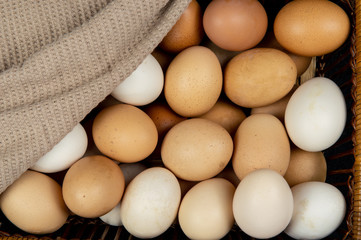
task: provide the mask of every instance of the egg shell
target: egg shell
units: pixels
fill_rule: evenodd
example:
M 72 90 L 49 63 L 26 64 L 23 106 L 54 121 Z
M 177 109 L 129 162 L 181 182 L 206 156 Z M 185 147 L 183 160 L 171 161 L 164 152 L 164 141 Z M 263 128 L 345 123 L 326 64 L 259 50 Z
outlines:
M 59 172 L 68 169 L 71 165 L 82 157 L 85 153 L 87 149 L 88 143 L 88 137 L 86 132 L 82 125 L 79 122 L 67 135 L 48 152 L 37 161 L 30 169 L 45 173 L 50 173 Z
M 93 138 L 96 146 L 103 154 L 111 158 L 120 162 L 127 163 L 137 162 L 142 160 L 149 156 L 154 150 L 158 141 L 158 134 L 156 126 L 150 117 L 138 107 L 127 104 L 116 104 L 102 109 L 95 117 L 92 127 Z
M 203 17 L 203 12 L 199 4 L 196 0 L 192 0 L 187 7 L 180 17 L 180 18 L 172 28 L 163 39 L 159 45 L 160 48 L 168 52 L 177 53 L 183 50 L 188 47 L 198 45 L 201 41 L 203 39 L 204 33 L 203 25 L 202 21 Z
M 240 125 L 234 137 L 234 152 L 232 158 L 232 166 L 238 178 L 242 180 L 245 176 L 256 169 L 267 168 L 274 170 L 281 175 L 284 175 L 288 167 L 290 158 L 290 143 L 285 129 L 281 121 L 274 116 L 269 114 L 255 114 L 246 118 Z
M 161 66 L 155 57 L 151 54 L 149 54 L 136 69 L 113 90 L 111 94 L 114 98 L 121 102 L 129 104 L 136 106 L 142 106 L 150 103 L 157 99 L 161 93 L 163 89 L 164 83 L 164 74 Z
M 223 77 L 222 69 L 219 61 L 216 55 L 208 48 L 201 46 L 192 46 L 180 52 L 173 60 L 170 64 L 166 72 L 165 79 L 164 92 L 166 100 L 170 107 L 178 114 L 185 117 L 194 117 L 203 114 L 211 109 L 218 99 L 222 91 Z
M 161 149 L 161 157 L 164 164 L 170 170 L 179 178 L 190 181 L 201 181 L 213 177 L 222 171 L 227 165 L 231 158 L 233 150 L 233 142 L 231 136 L 223 127 L 218 124 L 206 119 L 196 118 L 192 118 L 179 123 L 169 130 L 163 141 Z
M 102 216 L 114 208 L 118 204 L 122 197 L 125 186 L 124 176 L 118 165 L 107 157 L 99 155 L 85 157 L 79 160 L 69 168 L 64 178 L 62 189 L 64 200 L 68 208 L 76 215 L 87 218 L 93 218 Z
M 274 22 L 274 34 L 279 43 L 287 50 L 296 54 L 306 56 L 320 56 L 332 52 L 341 46 L 346 40 L 350 31 L 350 21 L 348 16 L 344 10 L 339 6 L 331 1 L 317 0 L 303 0 L 301 1 L 292 1 L 285 5 L 278 13 Z
M 297 69 L 293 60 L 285 53 L 279 50 L 271 48 L 255 48 L 241 53 L 232 58 L 228 63 L 224 71 L 224 92 L 229 99 L 236 104 L 243 107 L 251 108 L 263 106 L 271 104 L 279 100 L 288 94 L 296 83 L 297 73 Z
M 342 92 L 335 82 L 330 79 L 322 77 L 316 77 L 307 81 L 300 85 L 291 97 L 287 105 L 285 113 L 285 124 L 289 137 L 296 146 L 306 151 L 315 152 L 325 150 L 334 144 L 338 140 L 342 133 L 346 123 L 347 112 L 346 103 Z
M 181 190 L 177 179 L 172 172 L 165 168 L 161 167 L 153 167 L 145 170 L 135 177 L 130 183 L 126 189 L 121 204 L 120 212 L 123 225 L 130 234 L 138 238 L 153 238 L 158 236 L 165 232 L 169 228 L 176 218 L 181 198 Z
M 191 239 L 221 239 L 230 231 L 234 224 L 234 220 L 232 208 L 232 204 L 235 188 L 232 183 L 222 178 L 213 178 L 211 179 L 205 180 L 197 184 L 190 189 L 183 198 L 179 208 L 178 218 L 180 227 L 187 237 Z
M 327 175 L 327 165 L 326 160 L 322 152 L 308 152 L 303 150 L 296 147 L 293 147 L 291 150 L 290 162 L 287 170 L 284 176 L 285 179 L 291 187 L 300 183 L 311 181 L 316 181 L 325 182 Z
M 328 183 L 320 182 L 305 182 L 292 187 L 292 191 L 294 202 L 294 212 L 291 220 L 288 226 L 285 230 L 285 233 L 289 236 L 295 239 L 322 239 L 326 237 L 336 230 L 337 228 L 342 222 L 345 216 L 346 210 L 346 202 L 342 192 L 334 186 Z
M 257 45 L 261 41 L 265 34 L 268 26 L 268 19 L 266 11 L 260 2 L 256 0 L 214 0 L 209 3 L 204 12 L 203 19 L 203 24 L 206 34 L 215 44 L 224 49 L 232 51 L 239 51 L 249 49 Z
M 35 234 L 45 234 L 54 232 L 62 227 L 65 223 L 69 215 L 69 212 L 64 202 L 62 194 L 61 186 L 54 180 L 42 173 L 30 170 L 27 170 L 10 186 L 1 194 L 0 201 L 0 207 L 5 216 L 15 225 L 22 230 L 28 233 Z
M 238 106 L 229 101 L 223 100 L 218 100 L 214 106 L 206 113 L 198 117 L 201 118 L 207 119 L 219 124 L 225 128 L 230 134 L 232 136 L 234 135 L 239 125 L 246 117 L 246 115 L 242 109 Z
M 240 183 L 236 189 L 233 200 L 233 212 L 236 222 L 240 229 L 250 236 L 259 239 L 267 239 L 276 236 L 285 230 L 291 219 L 293 212 L 293 198 L 291 190 L 289 186 L 282 176 L 273 170 L 269 169 L 258 169 L 248 174 Z

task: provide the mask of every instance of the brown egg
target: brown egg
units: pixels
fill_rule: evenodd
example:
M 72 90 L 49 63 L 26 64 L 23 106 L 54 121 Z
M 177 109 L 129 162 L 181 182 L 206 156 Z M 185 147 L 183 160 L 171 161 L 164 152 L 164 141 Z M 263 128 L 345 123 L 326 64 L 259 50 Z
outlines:
M 251 115 L 261 113 L 265 113 L 270 114 L 276 117 L 282 122 L 284 122 L 284 117 L 287 104 L 293 93 L 296 88 L 296 85 L 286 96 L 276 102 L 273 103 L 269 105 L 264 106 L 255 108 L 252 108 L 250 113 Z
M 201 181 L 213 177 L 222 171 L 229 162 L 232 155 L 233 147 L 233 142 L 231 137 L 227 131 L 221 126 L 207 119 L 195 118 L 182 121 L 169 130 L 164 139 L 161 150 L 161 155 L 164 165 L 174 173 L 179 178 L 190 181 Z
M 316 181 L 325 182 L 327 174 L 327 167 L 326 160 L 322 152 L 308 152 L 300 149 L 294 146 L 291 150 L 291 154 L 289 166 L 284 176 L 285 179 L 291 187 L 297 184 L 310 181 Z
M 339 6 L 331 1 L 319 0 L 304 0 L 300 1 L 292 1 L 285 5 L 278 13 L 274 22 L 274 34 L 279 43 L 287 50 L 296 54 L 306 56 L 320 56 L 332 52 L 341 46 L 346 40 L 350 32 L 350 21 L 345 11 Z
M 288 51 L 280 45 L 274 35 L 273 31 L 268 31 L 265 36 L 263 40 L 257 46 L 257 47 L 264 48 L 274 48 L 282 51 L 288 54 L 295 63 L 296 65 L 297 71 L 297 75 L 298 77 L 302 75 L 308 68 L 311 62 L 312 58 L 312 57 L 303 56 L 292 53 Z
M 246 117 L 246 116 L 242 109 L 238 106 L 234 104 L 229 101 L 223 100 L 218 100 L 216 104 L 206 113 L 198 117 L 210 120 L 221 125 L 222 126 L 229 132 L 231 136 L 233 136 L 237 129 L 239 125 Z
M 201 46 L 193 46 L 184 50 L 177 55 L 170 64 L 166 72 L 164 87 L 164 92 L 166 100 L 170 107 L 178 114 L 185 117 L 194 117 L 203 114 L 211 109 L 218 99 L 222 90 L 223 76 L 221 65 L 216 55 L 208 48 Z
M 256 0 L 212 0 L 206 8 L 203 17 L 203 24 L 206 35 L 218 46 L 224 49 L 232 51 L 240 51 L 252 48 L 260 42 L 266 33 L 268 22 L 267 14 L 263 6 Z
M 170 129 L 175 125 L 180 122 L 186 119 L 176 113 L 168 106 L 166 102 L 158 101 L 156 101 L 147 106 L 144 110 L 145 112 L 153 121 L 154 122 L 158 132 L 158 142 L 156 148 L 151 155 L 152 155 L 153 158 L 159 158 L 160 156 L 160 150 L 161 144 L 165 135 L 168 131 Z
M 239 179 L 241 180 L 248 174 L 256 169 L 267 168 L 274 170 L 281 175 L 284 175 L 288 167 L 290 158 L 290 144 L 284 125 L 275 116 L 268 114 L 256 114 L 248 117 L 241 123 L 234 138 L 234 153 L 232 159 L 232 165 L 235 172 Z
M 258 107 L 268 105 L 279 100 L 289 93 L 289 92 L 296 83 L 297 73 L 297 69 L 295 64 L 291 58 L 285 53 L 279 50 L 271 48 L 255 48 L 243 52 L 232 58 L 227 65 L 224 72 L 224 92 L 231 101 L 240 106 L 250 108 Z
M 92 131 L 94 141 L 98 149 L 105 155 L 120 162 L 135 162 L 143 160 L 153 152 L 157 144 L 158 138 L 157 128 L 151 118 L 143 111 L 139 108 L 128 104 L 117 104 L 106 108 L 105 108 L 97 114 L 93 122 Z
M 125 183 L 124 175 L 118 165 L 110 159 L 104 156 L 98 155 L 84 157 L 79 160 L 70 167 L 64 178 L 63 187 L 63 195 L 65 203 L 72 212 L 79 216 L 87 218 L 93 218 L 102 216 L 114 208 L 118 204 L 122 197 L 124 191 Z
M 188 47 L 198 45 L 201 41 L 204 35 L 203 25 L 202 21 L 203 15 L 202 9 L 196 0 L 192 0 L 177 22 L 167 34 L 164 38 L 159 45 L 159 47 L 166 51 L 176 53 L 181 51 Z
M 1 210 L 8 219 L 15 225 L 23 231 L 33 234 L 45 234 L 54 232 L 62 227 L 65 223 L 69 215 L 69 212 L 64 202 L 60 185 L 54 180 L 45 174 L 38 172 L 29 170 L 24 173 L 10 186 L 1 194 L 0 203 Z

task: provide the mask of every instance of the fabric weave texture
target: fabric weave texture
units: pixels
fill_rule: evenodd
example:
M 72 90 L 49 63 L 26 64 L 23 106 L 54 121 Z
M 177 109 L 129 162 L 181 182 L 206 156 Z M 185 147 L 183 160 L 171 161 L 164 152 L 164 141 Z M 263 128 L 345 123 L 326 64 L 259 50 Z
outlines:
M 176 22 L 191 0 L 49 0 L 45 1 L 11 0 L 0 0 L 0 193 L 2 192 L 57 143 L 94 108 L 111 93 L 113 89 L 135 70 L 145 57 L 150 54 Z

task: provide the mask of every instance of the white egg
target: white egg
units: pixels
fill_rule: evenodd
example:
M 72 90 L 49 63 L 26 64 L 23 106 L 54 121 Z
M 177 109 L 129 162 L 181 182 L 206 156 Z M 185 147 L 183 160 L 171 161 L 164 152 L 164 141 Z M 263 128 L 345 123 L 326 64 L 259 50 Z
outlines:
M 127 187 L 121 201 L 120 210 L 121 219 L 124 227 L 130 234 L 138 238 L 153 238 L 158 236 L 165 232 L 169 228 L 176 218 L 181 198 L 181 191 L 179 183 L 177 179 L 173 173 L 167 169 L 162 167 L 152 167 L 143 171 L 132 180 Z
M 58 172 L 64 170 L 68 168 L 75 162 L 81 158 L 85 154 L 88 144 L 88 138 L 85 130 L 79 122 L 66 136 L 47 153 L 36 162 L 30 169 L 45 173 L 49 173 Z
M 290 138 L 294 144 L 303 150 L 313 152 L 325 150 L 333 145 L 341 136 L 346 123 L 347 111 L 344 97 L 339 87 L 330 79 L 322 77 L 316 77 L 307 81 L 298 87 L 288 102 L 285 113 L 285 125 Z
M 330 184 L 322 182 L 305 182 L 292 187 L 292 192 L 294 200 L 294 212 L 289 225 L 285 230 L 285 233 L 291 237 L 297 239 L 321 239 L 331 234 L 343 221 L 346 211 L 346 202 L 342 193 L 334 186 Z
M 164 83 L 164 74 L 160 64 L 150 53 L 137 68 L 133 73 L 124 80 L 112 91 L 111 95 L 119 101 L 136 106 L 142 106 L 150 103 L 157 99 L 161 93 L 163 89 Z
M 122 226 L 122 222 L 120 216 L 120 203 L 118 203 L 111 211 L 100 217 L 99 218 L 104 222 L 112 226 Z
M 243 232 L 254 238 L 262 239 L 271 238 L 283 232 L 289 223 L 291 219 L 293 211 L 293 199 L 291 190 L 288 184 L 282 176 L 274 170 L 268 169 L 259 169 L 250 173 L 244 177 L 237 187 L 233 199 L 233 213 L 237 224 Z

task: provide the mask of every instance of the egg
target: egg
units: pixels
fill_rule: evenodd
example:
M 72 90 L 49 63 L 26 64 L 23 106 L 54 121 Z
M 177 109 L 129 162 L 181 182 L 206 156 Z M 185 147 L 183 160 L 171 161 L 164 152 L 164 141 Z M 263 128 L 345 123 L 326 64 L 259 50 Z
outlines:
M 192 187 L 186 194 L 182 200 L 179 208 L 178 219 L 180 227 L 186 236 L 191 239 L 222 239 L 230 231 L 234 224 L 234 220 L 232 208 L 232 204 L 235 188 L 232 183 L 222 178 L 212 178 L 201 182 Z
M 136 106 L 142 106 L 150 103 L 157 99 L 161 93 L 163 89 L 164 83 L 164 74 L 161 66 L 155 57 L 151 54 L 149 54 L 136 69 L 113 90 L 111 94 L 114 98 L 123 103 L 130 104 Z
M 346 40 L 350 32 L 350 21 L 345 11 L 339 6 L 331 1 L 317 0 L 304 0 L 300 1 L 292 1 L 287 4 L 280 10 L 276 16 L 273 27 L 275 36 L 278 42 L 287 50 L 296 54 L 306 56 L 319 56 L 324 55 L 333 51 L 340 47 Z
M 261 41 L 265 34 L 268 26 L 268 19 L 266 11 L 260 2 L 256 0 L 214 0 L 209 3 L 204 12 L 203 19 L 203 24 L 205 32 L 209 39 L 221 48 L 232 51 L 239 51 L 249 49 L 257 45 Z
M 342 133 L 346 123 L 347 112 L 346 103 L 342 92 L 335 82 L 330 79 L 323 77 L 316 77 L 307 81 L 300 85 L 291 97 L 287 105 L 285 113 L 285 124 L 289 137 L 296 146 L 306 151 L 322 151 L 330 147 L 338 140 Z
M 274 237 L 283 232 L 291 220 L 293 212 L 293 198 L 291 190 L 289 186 L 282 176 L 273 170 L 269 169 L 258 169 L 248 174 L 240 183 L 236 188 L 233 200 L 233 212 L 236 222 L 240 229 L 250 236 L 259 239 L 265 239 Z
M 150 155 L 154 150 L 158 141 L 158 134 L 156 126 L 150 117 L 138 107 L 127 104 L 116 104 L 103 109 L 95 116 L 92 128 L 92 133 L 95 144 L 101 153 L 113 159 L 123 163 L 129 163 L 141 161 Z
M 20 229 L 28 233 L 35 234 L 46 234 L 54 232 L 61 228 L 65 223 L 69 215 L 69 212 L 64 202 L 60 185 L 48 176 L 42 173 L 30 170 L 27 170 L 10 186 L 0 195 L 0 207 L 5 216 L 16 226 Z
M 229 101 L 223 100 L 218 100 L 214 106 L 207 112 L 204 114 L 199 116 L 199 118 L 202 118 L 207 119 L 219 124 L 223 127 L 229 132 L 231 136 L 233 136 L 237 129 L 239 125 L 246 117 L 246 115 L 242 109 L 238 106 Z
M 138 238 L 153 238 L 158 236 L 165 232 L 169 228 L 176 218 L 181 198 L 181 190 L 177 179 L 172 172 L 165 168 L 161 167 L 151 167 L 138 174 L 130 183 L 126 189 L 120 207 L 120 212 L 123 225 L 130 234 Z
M 82 157 L 85 153 L 87 149 L 88 143 L 88 137 L 86 132 L 83 126 L 79 122 L 67 135 L 48 152 L 37 161 L 30 169 L 45 173 L 50 173 L 59 172 L 68 169 L 71 165 Z
M 288 94 L 296 83 L 297 73 L 297 69 L 295 64 L 291 58 L 285 53 L 279 50 L 271 48 L 254 48 L 241 53 L 232 58 L 228 63 L 224 71 L 224 91 L 227 97 L 234 103 L 242 107 L 253 108 L 268 105 L 279 100 Z
M 120 217 L 120 201 L 112 210 L 103 215 L 99 217 L 102 221 L 109 225 L 114 226 L 122 226 L 122 221 Z
M 248 174 L 256 169 L 267 168 L 274 170 L 283 176 L 285 173 L 289 165 L 290 155 L 290 143 L 284 126 L 281 121 L 274 116 L 269 114 L 255 114 L 246 118 L 240 125 L 234 137 L 234 152 L 232 158 L 232 164 L 234 171 L 240 180 L 241 180 Z
M 316 181 L 325 182 L 327 175 L 327 165 L 326 160 L 322 152 L 308 152 L 303 150 L 296 147 L 293 147 L 291 150 L 290 162 L 287 170 L 284 176 L 285 179 L 291 187 L 300 183 L 312 181 Z
M 305 182 L 292 187 L 292 191 L 294 202 L 294 210 L 292 218 L 289 224 L 285 230 L 285 233 L 289 236 L 295 239 L 322 239 L 331 234 L 342 222 L 345 216 L 346 210 L 346 202 L 344 197 L 338 188 L 328 183 L 320 182 Z
M 190 181 L 201 181 L 213 177 L 222 171 L 227 165 L 231 158 L 233 150 L 233 143 L 232 138 L 228 132 L 223 127 L 218 124 L 206 119 L 197 118 L 193 118 L 182 121 L 170 129 L 164 139 L 161 148 L 161 157 L 164 164 L 170 170 L 179 178 Z
M 64 200 L 68 208 L 76 215 L 87 218 L 92 218 L 99 217 L 109 212 L 118 204 L 122 197 L 125 187 L 124 176 L 118 165 L 110 159 L 104 156 L 98 155 L 84 157 L 79 160 L 70 167 L 64 178 L 62 189 Z
M 184 117 L 194 117 L 203 114 L 212 108 L 221 94 L 223 82 L 223 72 L 219 61 L 216 55 L 208 48 L 201 46 L 193 46 L 181 51 L 172 61 L 167 69 L 165 77 L 164 94 L 167 102 L 172 109 L 178 114 Z
M 182 14 L 180 18 L 172 28 L 163 39 L 159 45 L 160 48 L 166 51 L 176 53 L 181 51 L 188 47 L 198 45 L 203 38 L 204 34 L 203 23 L 202 24 L 203 11 L 199 4 L 196 0 L 192 0 Z

